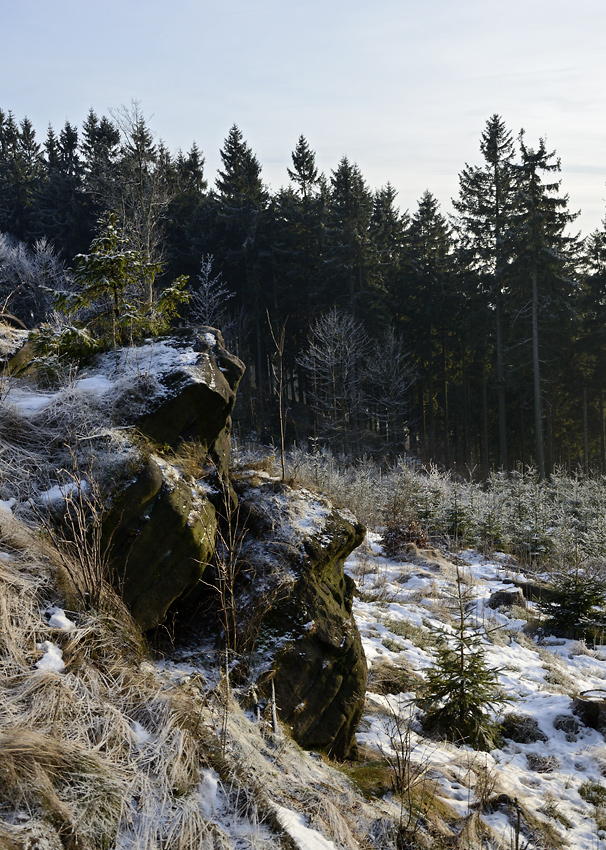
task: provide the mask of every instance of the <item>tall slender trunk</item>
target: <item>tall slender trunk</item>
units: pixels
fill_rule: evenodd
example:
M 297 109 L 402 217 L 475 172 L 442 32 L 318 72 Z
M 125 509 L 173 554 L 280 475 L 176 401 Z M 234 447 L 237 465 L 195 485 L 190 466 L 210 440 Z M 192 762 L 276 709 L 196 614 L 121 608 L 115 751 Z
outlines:
M 486 358 L 484 355 L 482 363 L 482 466 L 484 479 L 487 481 L 489 473 L 489 437 L 488 414 L 487 380 L 486 371 Z
M 505 383 L 504 372 L 503 337 L 502 327 L 503 319 L 502 295 L 500 283 L 501 282 L 497 281 L 496 296 L 496 343 L 498 410 L 499 440 L 499 463 L 501 468 L 507 470 L 507 448 L 506 415 Z
M 553 422 L 551 398 L 548 391 L 546 395 L 545 415 L 546 423 L 546 449 L 545 453 L 546 457 L 545 463 L 546 467 L 546 474 L 551 475 L 553 470 L 554 462 L 555 449 L 553 437 Z
M 532 328 L 533 350 L 533 369 L 534 403 L 535 436 L 536 450 L 536 461 L 539 480 L 545 479 L 545 471 L 542 414 L 539 345 L 538 314 L 539 310 L 538 287 L 538 279 L 536 263 L 536 259 L 533 259 L 532 276 Z
M 443 387 L 444 427 L 443 431 L 444 435 L 444 461 L 446 468 L 450 467 L 449 423 L 448 396 L 448 386 L 446 366 L 446 352 L 445 331 L 442 327 L 442 373 Z
M 583 469 L 586 475 L 589 470 L 588 436 L 588 421 L 587 398 L 587 389 L 584 385 L 583 390 L 583 402 L 582 406 L 583 420 Z
M 435 440 L 435 425 L 434 408 L 433 385 L 433 376 L 430 370 L 428 377 L 428 441 L 429 455 L 431 460 L 434 460 Z
M 602 475 L 606 470 L 606 425 L 604 413 L 604 406 L 603 389 L 600 387 L 599 398 L 600 431 L 600 464 Z

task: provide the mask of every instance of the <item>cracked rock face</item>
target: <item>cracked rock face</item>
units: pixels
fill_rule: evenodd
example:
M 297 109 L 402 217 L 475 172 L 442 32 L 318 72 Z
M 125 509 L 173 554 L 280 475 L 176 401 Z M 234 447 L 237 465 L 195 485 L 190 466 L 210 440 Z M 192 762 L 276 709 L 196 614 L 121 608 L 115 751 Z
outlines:
M 288 590 L 278 594 L 266 612 L 260 628 L 256 652 L 257 663 L 267 666 L 265 675 L 261 675 L 262 688 L 267 692 L 273 679 L 280 718 L 289 726 L 296 741 L 305 748 L 320 748 L 336 758 L 347 758 L 354 746 L 354 734 L 362 713 L 366 687 L 367 667 L 359 633 L 352 614 L 354 583 L 343 571 L 343 560 L 364 540 L 365 530 L 350 513 L 338 510 L 323 497 L 279 482 L 260 479 L 236 484 L 241 508 L 254 541 L 247 556 L 252 568 L 267 574 L 266 585 L 280 584 Z

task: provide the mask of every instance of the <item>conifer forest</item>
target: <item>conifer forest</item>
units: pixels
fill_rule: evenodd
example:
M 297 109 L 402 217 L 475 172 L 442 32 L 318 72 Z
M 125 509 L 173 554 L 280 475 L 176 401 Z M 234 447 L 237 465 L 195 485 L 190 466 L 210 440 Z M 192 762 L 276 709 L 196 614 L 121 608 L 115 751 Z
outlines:
M 137 103 L 100 117 L 91 110 L 81 128 L 69 122 L 39 138 L 29 120 L 0 110 L 0 305 L 3 313 L 38 333 L 37 343 L 61 370 L 68 354 L 82 359 L 101 341 L 151 336 L 154 328 L 194 322 L 221 328 L 228 347 L 247 364 L 234 424 L 236 436 L 278 446 L 282 441 L 387 461 L 404 454 L 476 477 L 532 465 L 542 479 L 559 467 L 606 473 L 606 226 L 582 239 L 562 184 L 558 151 L 508 128 L 502 116 L 490 116 L 478 141 L 476 161 L 461 164 L 458 192 L 447 215 L 429 187 L 411 210 L 403 211 L 391 184 L 371 190 L 357 164 L 344 155 L 327 175 L 319 172 L 312 144 L 300 136 L 283 187 L 271 192 L 264 183 L 262 165 L 236 124 L 226 134 L 217 176 L 206 174 L 203 150 L 194 143 L 188 152 L 170 150 L 157 138 Z

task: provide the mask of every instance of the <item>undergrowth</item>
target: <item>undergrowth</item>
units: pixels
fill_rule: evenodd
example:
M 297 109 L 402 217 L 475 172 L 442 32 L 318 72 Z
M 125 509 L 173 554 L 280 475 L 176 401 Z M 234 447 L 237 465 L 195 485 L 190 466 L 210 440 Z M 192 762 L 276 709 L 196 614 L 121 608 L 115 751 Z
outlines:
M 566 570 L 583 568 L 591 562 L 592 569 L 606 561 L 606 477 L 556 470 L 548 480 L 541 481 L 535 469 L 530 467 L 511 472 L 494 472 L 484 484 L 464 479 L 433 466 L 422 466 L 405 457 L 387 467 L 370 458 L 348 460 L 324 450 L 312 453 L 293 446 L 287 457 L 288 474 L 305 486 L 324 492 L 336 503 L 351 510 L 370 527 L 383 529 L 385 545 L 395 553 L 410 544 L 437 546 L 454 550 L 472 546 L 489 555 L 497 551 L 513 555 L 525 566 Z M 240 457 L 250 458 L 250 453 L 240 448 Z

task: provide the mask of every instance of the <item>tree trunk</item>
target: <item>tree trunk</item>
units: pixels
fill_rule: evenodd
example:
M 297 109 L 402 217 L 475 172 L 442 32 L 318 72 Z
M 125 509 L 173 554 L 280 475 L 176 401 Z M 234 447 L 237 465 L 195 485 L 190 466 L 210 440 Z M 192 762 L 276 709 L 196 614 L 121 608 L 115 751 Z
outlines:
M 586 475 L 589 470 L 588 441 L 588 426 L 587 403 L 587 389 L 584 385 L 583 390 L 582 419 L 583 417 L 583 469 Z
M 507 470 L 507 446 L 506 423 L 506 409 L 503 344 L 502 335 L 502 296 L 500 283 L 497 283 L 496 300 L 496 342 L 498 409 L 499 439 L 499 460 L 500 466 L 503 470 Z
M 599 398 L 600 431 L 600 465 L 602 474 L 606 473 L 606 426 L 604 414 L 604 408 L 603 389 L 600 389 Z
M 539 309 L 538 288 L 538 279 L 536 261 L 534 261 L 532 271 L 532 328 L 533 350 L 533 369 L 534 403 L 535 440 L 536 448 L 536 461 L 539 480 L 545 479 L 545 470 L 542 417 L 541 392 L 539 345 L 538 313 Z
M 484 355 L 482 362 L 482 460 L 483 476 L 486 481 L 489 475 L 489 468 L 490 464 L 489 457 L 489 437 L 488 414 L 487 382 L 486 371 L 486 359 Z
M 450 466 L 449 423 L 448 398 L 448 386 L 446 366 L 446 352 L 445 331 L 442 327 L 442 369 L 443 391 L 443 414 L 444 420 L 443 424 L 444 442 L 444 462 L 447 470 Z

